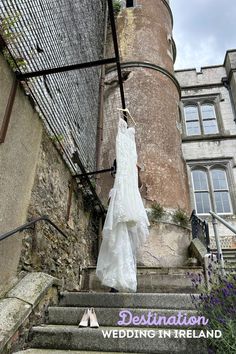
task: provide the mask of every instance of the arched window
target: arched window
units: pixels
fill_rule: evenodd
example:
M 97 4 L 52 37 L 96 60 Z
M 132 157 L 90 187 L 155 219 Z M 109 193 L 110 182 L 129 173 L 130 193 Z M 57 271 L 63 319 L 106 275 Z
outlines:
M 184 110 L 185 121 L 186 131 L 186 135 L 190 136 L 197 135 L 204 135 L 215 134 L 219 133 L 216 114 L 215 107 L 213 103 L 204 103 L 198 102 L 195 104 L 191 104 L 185 105 Z
M 196 209 L 198 214 L 207 214 L 211 210 L 210 191 L 208 180 L 207 171 L 201 170 L 202 169 L 197 170 L 197 169 L 192 171 L 193 184 L 194 190 L 195 201 Z
M 213 134 L 218 133 L 218 129 L 215 111 L 214 105 L 212 104 L 202 104 L 201 107 L 201 112 L 203 128 L 205 134 Z
M 226 173 L 225 170 L 217 168 L 213 168 L 210 172 L 211 172 L 212 182 L 212 186 L 215 203 L 216 211 L 218 213 L 223 213 L 223 214 L 227 213 L 231 213 L 231 204 L 229 190 Z
M 197 135 L 201 134 L 200 124 L 199 117 L 198 107 L 195 105 L 189 105 L 184 107 L 185 118 L 186 128 L 187 135 L 191 136 L 192 135 Z
M 198 214 L 208 214 L 211 209 L 219 214 L 231 214 L 232 212 L 231 201 L 228 184 L 227 177 L 225 169 L 218 167 L 214 167 L 212 168 L 205 168 L 207 169 L 197 168 L 192 171 L 192 180 L 194 193 L 194 197 L 196 210 Z

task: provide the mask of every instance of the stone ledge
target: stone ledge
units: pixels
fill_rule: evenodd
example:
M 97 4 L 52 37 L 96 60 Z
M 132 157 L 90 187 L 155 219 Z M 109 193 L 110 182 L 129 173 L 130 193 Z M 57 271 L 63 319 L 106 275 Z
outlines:
M 0 299 L 5 298 L 6 295 L 9 291 L 11 289 L 21 280 L 27 275 L 27 272 L 25 271 L 21 271 L 21 272 L 12 278 L 9 279 L 8 283 L 0 284 Z
M 2 353 L 4 348 L 18 330 L 30 315 L 33 310 L 39 303 L 44 297 L 48 291 L 52 287 L 60 287 L 60 281 L 53 277 L 44 273 L 29 273 L 21 280 L 6 294 L 5 298 L 0 300 L 0 352 Z
M 31 311 L 31 305 L 28 304 L 18 299 L 13 298 L 4 299 L 0 300 L 0 353 L 8 341 L 14 334 L 29 315 Z
M 201 265 L 204 265 L 204 258 L 208 252 L 205 246 L 199 239 L 196 238 L 192 240 L 190 245 L 189 247 L 189 251 L 192 256 L 196 257 L 198 261 L 199 261 Z
M 53 286 L 60 286 L 61 282 L 57 279 L 45 273 L 40 272 L 38 273 L 30 273 L 25 276 L 17 285 L 6 294 L 6 298 L 16 298 L 25 302 L 29 304 L 34 308 L 37 304 L 43 297 L 46 293 L 49 288 Z

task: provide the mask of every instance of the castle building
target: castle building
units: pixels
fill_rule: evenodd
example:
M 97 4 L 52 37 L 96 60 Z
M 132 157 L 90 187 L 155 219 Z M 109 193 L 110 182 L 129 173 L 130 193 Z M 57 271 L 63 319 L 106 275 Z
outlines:
M 197 214 L 202 218 L 210 220 L 209 211 L 211 210 L 218 214 L 235 226 L 236 222 L 235 216 L 236 210 L 236 159 L 236 80 L 236 50 L 228 50 L 223 64 L 215 66 L 203 67 L 199 73 L 195 69 L 179 70 L 174 73 L 181 87 L 181 93 L 180 114 L 182 121 L 182 145 L 183 155 L 186 162 L 188 174 L 188 180 L 190 192 L 190 204 L 192 209 L 196 209 Z M 224 248 L 236 247 L 235 237 L 231 232 L 223 226 L 219 225 L 222 244 Z
M 184 209 L 189 215 L 194 208 L 198 216 L 210 223 L 211 246 L 215 248 L 215 244 L 209 211 L 214 211 L 235 225 L 235 215 L 236 171 L 235 167 L 236 145 L 236 104 L 235 68 L 236 50 L 229 50 L 222 65 L 202 68 L 201 72 L 191 69 L 174 71 L 174 63 L 176 55 L 176 49 L 172 34 L 173 19 L 169 2 L 164 0 L 156 1 L 121 1 L 121 8 L 116 21 L 124 81 L 124 88 L 127 105 L 136 121 L 136 137 L 142 183 L 141 193 L 146 207 L 149 208 L 156 203 L 168 210 Z M 103 139 L 101 151 L 101 166 L 105 168 L 107 161 L 111 164 L 115 155 L 114 148 L 118 114 L 117 109 L 120 105 L 119 87 L 115 78 L 115 67 L 109 67 L 106 74 L 105 113 Z M 235 247 L 235 238 L 231 232 L 222 225 L 218 225 L 223 248 Z M 101 178 L 100 195 L 105 203 L 113 182 L 110 176 Z M 113 47 L 108 39 L 107 53 L 111 54 Z
M 116 65 L 107 64 L 104 80 L 99 67 L 74 70 L 67 74 L 46 75 L 28 80 L 26 85 L 15 85 L 15 77 L 5 58 L 0 54 L 0 125 L 5 137 L 0 142 L 1 180 L 0 197 L 0 233 L 5 235 L 0 244 L 0 276 L 3 285 L 0 290 L 4 292 L 19 271 L 44 271 L 64 279 L 68 288 L 75 288 L 81 276 L 81 268 L 95 263 L 98 251 L 98 223 L 93 213 L 94 185 L 84 186 L 81 180 L 74 183 L 78 171 L 72 163 L 72 151 L 76 149 L 85 172 L 90 172 L 96 167 L 106 169 L 112 165 L 115 158 L 115 141 L 121 104 Z M 146 208 L 150 211 L 156 206 L 165 210 L 166 214 L 162 220 L 152 224 L 149 241 L 139 258 L 140 265 L 166 267 L 181 267 L 189 257 L 189 248 L 192 238 L 190 230 L 173 221 L 173 216 L 181 208 L 189 218 L 194 208 L 200 218 L 211 221 L 209 210 L 214 211 L 235 226 L 236 222 L 236 82 L 236 50 L 228 50 L 223 65 L 202 68 L 200 73 L 193 69 L 174 71 L 176 48 L 172 37 L 173 17 L 168 0 L 121 0 L 116 17 L 116 24 L 126 104 L 135 120 L 136 139 L 142 185 L 141 194 Z M 10 1 L 5 1 L 0 8 L 1 18 L 13 16 L 16 7 L 20 13 L 15 20 L 15 31 L 20 33 L 10 45 L 16 60 L 27 58 L 27 63 L 22 72 L 32 72 L 103 58 L 105 42 L 106 58 L 114 58 L 113 42 L 105 19 L 106 0 L 75 2 L 73 6 L 65 1 L 65 6 L 59 12 L 57 1 L 49 6 L 47 1 L 36 11 L 28 11 L 29 5 L 14 3 L 13 9 Z M 66 244 L 66 251 L 56 230 L 45 230 L 43 223 L 34 230 L 24 230 L 24 234 L 17 232 L 12 236 L 5 236 L 30 219 L 40 215 L 47 215 L 73 235 Z M 114 178 L 108 173 L 97 176 L 96 191 L 105 207 Z M 236 248 L 235 236 L 222 225 L 218 225 L 223 248 Z M 68 277 L 66 259 L 71 263 Z M 104 97 L 99 91 L 104 81 Z M 97 125 L 99 108 L 102 120 Z M 1 49 L 6 50 L 4 42 L 0 42 Z M 215 247 L 211 228 L 212 246 Z M 26 17 L 29 24 L 25 31 Z M 59 55 L 59 50 L 67 55 Z M 33 49 L 34 55 L 28 55 Z

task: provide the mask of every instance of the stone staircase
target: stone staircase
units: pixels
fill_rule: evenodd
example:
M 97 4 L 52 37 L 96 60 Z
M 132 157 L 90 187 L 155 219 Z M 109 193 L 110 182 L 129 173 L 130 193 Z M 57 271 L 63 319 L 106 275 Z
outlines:
M 183 266 L 181 267 L 157 267 L 137 266 L 137 292 L 142 293 L 191 293 L 194 291 L 191 280 L 188 273 L 198 274 L 202 272 L 202 267 L 193 267 L 191 268 Z M 84 269 L 83 278 L 83 288 L 87 291 L 106 292 L 110 290 L 106 287 L 101 285 L 99 280 L 96 275 L 96 267 L 91 266 Z
M 148 312 L 155 313 L 159 316 L 178 316 L 179 311 L 188 317 L 197 315 L 190 297 L 191 282 L 186 275 L 187 271 L 192 272 L 200 272 L 202 268 L 196 267 L 191 269 L 183 268 L 165 269 L 138 267 L 138 293 L 109 293 L 107 288 L 101 287 L 95 275 L 95 268 L 91 267 L 85 270 L 83 292 L 64 292 L 60 294 L 59 306 L 48 308 L 47 323 L 33 328 L 29 336 L 31 349 L 19 352 L 17 354 L 44 354 L 49 353 L 53 354 L 66 353 L 77 354 L 88 353 L 105 353 L 109 354 L 122 353 L 149 353 L 162 354 L 167 353 L 196 354 L 207 353 L 206 345 L 204 339 L 177 337 L 176 331 L 185 327 L 164 324 L 147 326 L 143 325 L 137 325 L 130 323 L 126 325 L 117 325 L 120 318 L 119 314 L 121 310 L 128 310 L 135 316 L 148 315 Z M 87 307 L 95 307 L 100 328 L 79 328 L 78 324 L 84 312 Z M 104 336 L 110 333 L 110 339 Z M 201 329 L 195 327 L 196 333 Z M 162 282 L 163 288 L 158 282 Z
M 234 248 L 230 249 L 230 248 L 226 249 L 222 249 L 223 257 L 224 259 L 226 272 L 236 274 L 236 249 Z M 211 251 L 215 254 L 217 254 L 217 253 L 216 249 L 215 249 Z

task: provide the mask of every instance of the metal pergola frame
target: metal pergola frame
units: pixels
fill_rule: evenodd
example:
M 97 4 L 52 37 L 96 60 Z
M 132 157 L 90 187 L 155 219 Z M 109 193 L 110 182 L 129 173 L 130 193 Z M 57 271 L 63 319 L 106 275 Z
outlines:
M 120 92 L 121 97 L 122 109 L 125 110 L 126 108 L 125 98 L 124 91 L 122 75 L 120 59 L 118 43 L 114 13 L 113 4 L 113 0 L 107 0 L 109 16 L 110 20 L 115 56 L 111 58 L 105 58 L 100 60 L 81 63 L 76 64 L 72 65 L 59 67 L 26 73 L 22 73 L 18 71 L 16 73 L 16 78 L 20 81 L 25 81 L 30 78 L 55 74 L 57 73 L 88 68 L 92 67 L 105 65 L 107 64 L 116 63 L 117 69 Z M 87 177 L 90 183 L 88 176 L 107 172 L 115 172 L 114 167 L 107 169 L 94 171 L 90 172 L 86 172 L 81 161 L 80 160 L 78 154 L 76 156 L 76 162 L 79 166 L 83 174 L 76 175 L 73 177 Z M 127 121 L 127 112 L 123 111 L 123 116 L 125 121 Z
M 114 11 L 113 6 L 113 0 L 107 0 L 110 20 L 112 32 L 113 44 L 114 45 L 115 57 L 111 58 L 102 59 L 100 60 L 81 63 L 76 64 L 67 66 L 59 67 L 37 71 L 33 72 L 25 73 L 16 72 L 16 76 L 19 81 L 24 81 L 30 78 L 49 75 L 57 73 L 75 70 L 104 65 L 114 63 L 116 63 L 117 67 L 118 78 L 120 90 L 122 109 L 126 109 L 126 105 L 125 100 L 123 84 L 121 67 L 119 51 L 117 36 L 115 21 Z M 127 114 L 128 113 L 124 112 L 124 118 L 127 122 Z
M 99 60 L 58 67 L 48 69 L 25 73 L 21 73 L 20 71 L 15 71 L 15 78 L 5 113 L 5 123 L 1 130 L 0 135 L 2 136 L 2 140 L 0 142 L 4 142 L 5 137 L 7 128 L 10 120 L 11 111 L 15 96 L 15 92 L 19 81 L 24 81 L 27 83 L 27 80 L 31 78 L 50 75 L 58 73 L 94 67 L 98 66 L 102 66 L 108 64 L 116 63 L 117 68 L 118 80 L 120 91 L 121 101 L 123 113 L 123 118 L 127 123 L 127 112 L 125 111 L 126 107 L 123 83 L 120 59 L 119 51 L 116 28 L 113 4 L 113 0 L 107 0 L 107 4 L 112 34 L 115 56 L 110 58 L 104 58 Z M 72 161 L 78 165 L 82 173 L 80 174 L 76 174 L 72 177 L 79 178 L 87 183 L 92 193 L 92 195 L 97 202 L 103 214 L 105 211 L 104 207 L 101 202 L 88 176 L 109 172 L 115 174 L 116 170 L 116 160 L 111 168 L 89 172 L 86 171 L 78 153 L 75 153 L 72 158 Z M 0 50 L 7 47 L 8 51 L 7 45 L 1 35 L 0 37 Z M 9 50 L 9 53 L 14 61 L 14 58 Z

